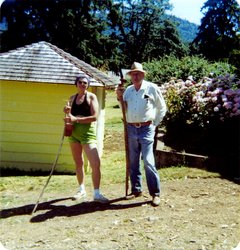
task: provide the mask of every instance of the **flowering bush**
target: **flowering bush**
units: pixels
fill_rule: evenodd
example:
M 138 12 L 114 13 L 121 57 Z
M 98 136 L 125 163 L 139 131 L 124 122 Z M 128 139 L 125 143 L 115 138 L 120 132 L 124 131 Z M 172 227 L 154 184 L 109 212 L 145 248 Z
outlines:
M 221 76 L 213 79 L 205 77 L 197 83 L 190 79 L 186 80 L 185 82 L 181 80 L 171 80 L 170 82 L 163 84 L 160 88 L 165 98 L 168 108 L 168 112 L 163 122 L 166 127 L 166 132 L 168 140 L 178 145 L 179 149 L 183 149 L 194 152 L 209 153 L 210 151 L 219 152 L 227 148 L 232 149 L 229 143 L 235 147 L 238 147 L 239 139 L 240 101 L 240 82 L 236 77 L 229 75 Z
M 183 81 L 179 80 L 178 81 L 172 80 L 168 83 L 163 84 L 160 88 L 166 100 L 168 108 L 168 113 L 165 120 L 165 124 L 176 122 L 186 124 L 191 124 L 197 127 L 206 127 L 213 123 L 220 121 L 225 121 L 234 117 L 240 116 L 240 81 L 233 76 L 227 75 L 225 76 L 212 79 L 206 77 L 197 83 L 192 80 Z

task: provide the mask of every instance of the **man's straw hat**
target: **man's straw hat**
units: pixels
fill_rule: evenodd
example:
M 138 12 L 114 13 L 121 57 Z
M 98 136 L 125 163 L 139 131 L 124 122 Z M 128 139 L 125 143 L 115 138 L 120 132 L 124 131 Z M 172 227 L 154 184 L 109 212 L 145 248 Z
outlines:
M 129 75 L 133 72 L 140 72 L 145 73 L 147 72 L 143 70 L 143 68 L 142 64 L 138 63 L 139 62 L 134 62 L 131 67 L 131 68 L 130 72 L 129 70 L 127 74 Z

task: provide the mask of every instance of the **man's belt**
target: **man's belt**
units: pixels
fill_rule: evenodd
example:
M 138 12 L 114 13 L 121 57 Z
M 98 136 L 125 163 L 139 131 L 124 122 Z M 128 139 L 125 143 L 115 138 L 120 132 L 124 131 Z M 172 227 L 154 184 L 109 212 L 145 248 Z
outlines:
M 131 125 L 137 127 L 135 128 L 145 127 L 143 126 L 148 126 L 153 123 L 151 122 L 153 121 L 149 121 L 145 122 L 141 122 L 133 123 L 128 123 L 128 125 Z

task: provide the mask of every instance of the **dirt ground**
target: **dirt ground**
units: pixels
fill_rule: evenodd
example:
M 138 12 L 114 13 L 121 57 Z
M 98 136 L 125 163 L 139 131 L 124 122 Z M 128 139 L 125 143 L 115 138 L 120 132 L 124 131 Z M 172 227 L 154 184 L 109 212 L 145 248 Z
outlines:
M 196 179 L 174 180 L 162 182 L 161 206 L 157 207 L 152 206 L 146 188 L 143 197 L 128 201 L 124 199 L 123 186 L 119 184 L 113 184 L 102 187 L 104 193 L 112 202 L 107 205 L 102 205 L 92 202 L 90 196 L 86 202 L 79 203 L 71 200 L 68 192 L 47 193 L 47 201 L 41 201 L 35 214 L 31 215 L 34 204 L 32 203 L 33 197 L 38 197 L 39 193 L 36 191 L 24 193 L 20 191 L 13 192 L 5 191 L 1 195 L 12 197 L 17 205 L 11 206 L 7 204 L 1 207 L 1 230 L 0 241 L 7 250 L 34 249 L 50 249 L 54 250 L 77 249 L 91 250 L 134 249 L 188 250 L 223 249 L 231 250 L 237 246 L 240 240 L 240 186 L 228 180 L 217 178 L 209 179 Z

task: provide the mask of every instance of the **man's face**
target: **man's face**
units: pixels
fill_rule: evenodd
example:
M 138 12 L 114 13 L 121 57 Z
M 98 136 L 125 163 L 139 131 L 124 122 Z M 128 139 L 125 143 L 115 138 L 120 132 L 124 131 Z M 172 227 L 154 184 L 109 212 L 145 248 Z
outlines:
M 141 83 L 144 78 L 144 73 L 142 72 L 140 72 L 136 71 L 138 72 L 133 72 L 130 74 L 132 83 L 135 84 Z

